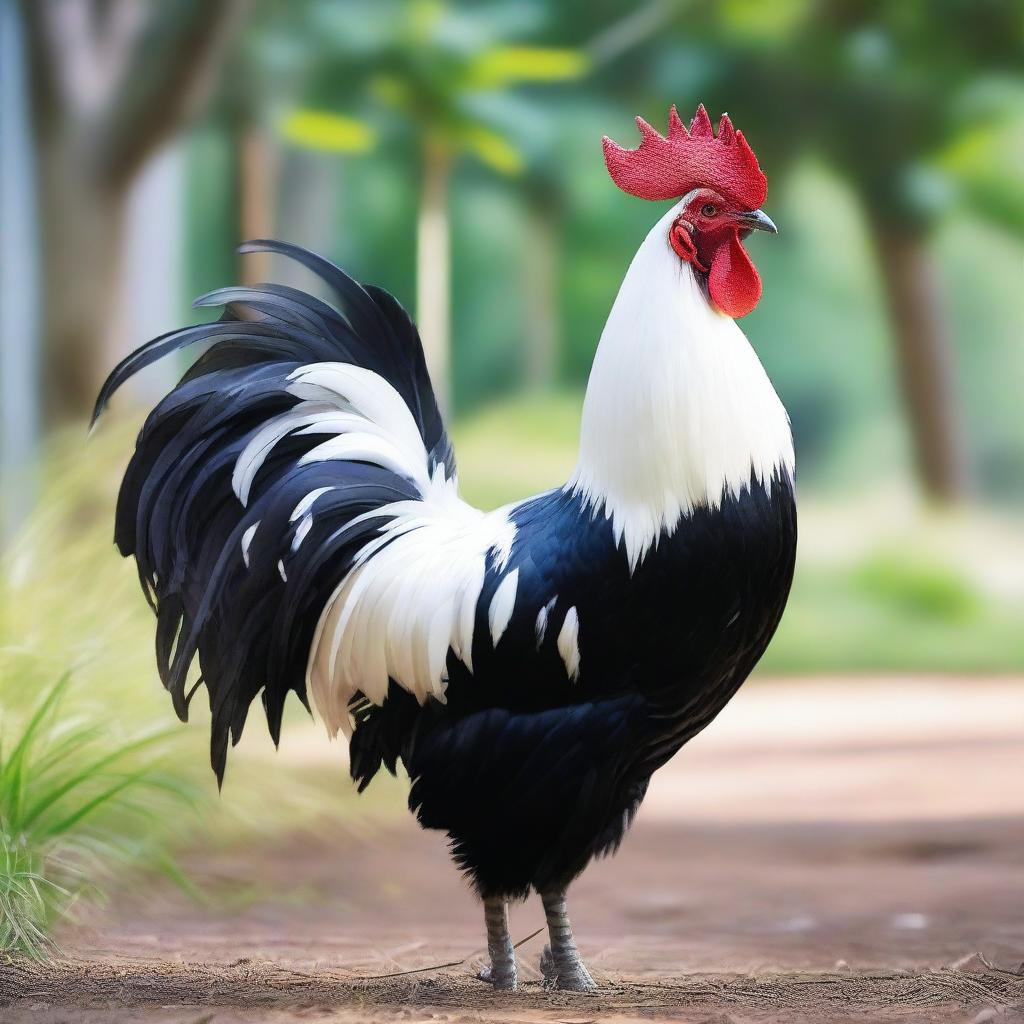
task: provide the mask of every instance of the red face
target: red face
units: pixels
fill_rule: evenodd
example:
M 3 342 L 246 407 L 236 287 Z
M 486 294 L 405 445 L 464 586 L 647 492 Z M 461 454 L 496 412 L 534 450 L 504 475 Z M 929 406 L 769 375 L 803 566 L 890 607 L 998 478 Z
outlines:
M 703 188 L 695 191 L 673 224 L 669 236 L 670 243 L 681 259 L 692 264 L 698 272 L 706 275 L 710 297 L 722 312 L 734 318 L 742 317 L 754 309 L 761 296 L 762 288 L 760 277 L 741 242 L 753 230 L 777 231 L 771 220 L 760 210 L 752 211 L 738 207 L 711 189 Z

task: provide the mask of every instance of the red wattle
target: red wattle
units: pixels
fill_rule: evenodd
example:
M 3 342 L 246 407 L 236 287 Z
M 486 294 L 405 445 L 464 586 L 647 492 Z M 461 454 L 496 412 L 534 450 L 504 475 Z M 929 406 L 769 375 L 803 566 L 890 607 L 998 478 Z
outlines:
M 755 308 L 762 294 L 762 282 L 736 231 L 732 231 L 716 250 L 712 259 L 708 280 L 709 293 L 716 306 L 724 313 L 733 318 L 745 316 Z

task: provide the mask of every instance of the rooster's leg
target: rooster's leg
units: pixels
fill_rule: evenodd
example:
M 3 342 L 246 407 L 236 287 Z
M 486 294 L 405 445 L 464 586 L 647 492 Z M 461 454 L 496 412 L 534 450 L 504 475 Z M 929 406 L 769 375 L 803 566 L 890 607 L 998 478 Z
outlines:
M 492 965 L 479 973 L 480 979 L 489 982 L 497 989 L 514 990 L 517 986 L 517 971 L 513 944 L 508 930 L 507 909 L 507 901 L 500 897 L 488 897 L 484 901 L 489 956 Z
M 565 891 L 541 893 L 549 931 L 550 945 L 546 946 L 541 956 L 540 966 L 545 980 L 545 985 L 571 991 L 594 991 L 597 986 L 583 962 L 576 946 L 567 912 Z

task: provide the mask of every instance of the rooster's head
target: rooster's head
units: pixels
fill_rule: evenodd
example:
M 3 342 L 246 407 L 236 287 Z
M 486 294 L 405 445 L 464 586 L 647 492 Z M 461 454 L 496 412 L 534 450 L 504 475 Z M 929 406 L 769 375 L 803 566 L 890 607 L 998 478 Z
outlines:
M 605 159 L 612 180 L 625 192 L 648 200 L 681 199 L 667 239 L 680 259 L 691 264 L 705 278 L 711 301 L 724 313 L 735 318 L 751 312 L 761 297 L 761 279 L 742 243 L 752 229 L 776 232 L 775 224 L 760 209 L 767 195 L 767 181 L 741 131 L 735 130 L 727 114 L 722 114 L 716 136 L 705 108 L 701 104 L 687 130 L 674 106 L 670 109 L 668 136 L 664 137 L 639 116 L 636 120 L 643 140 L 636 150 L 626 150 L 605 136 L 603 140 Z

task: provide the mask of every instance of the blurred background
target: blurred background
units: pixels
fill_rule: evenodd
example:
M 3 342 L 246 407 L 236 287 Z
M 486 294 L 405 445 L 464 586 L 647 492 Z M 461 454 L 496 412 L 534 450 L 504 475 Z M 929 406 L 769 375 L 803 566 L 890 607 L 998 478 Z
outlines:
M 326 777 L 319 763 L 275 771 L 254 721 L 224 791 L 232 796 L 211 817 L 202 723 L 176 731 L 152 665 L 152 623 L 132 573 L 111 548 L 113 496 L 146 405 L 185 369 L 181 361 L 154 367 L 87 439 L 86 424 L 98 386 L 117 359 L 145 340 L 196 318 L 190 299 L 219 285 L 274 279 L 310 286 L 293 267 L 233 252 L 242 239 L 271 236 L 303 244 L 393 292 L 416 316 L 454 432 L 464 496 L 488 508 L 565 481 L 574 464 L 580 408 L 592 355 L 626 265 L 661 208 L 620 194 L 604 171 L 600 136 L 636 145 L 635 113 L 664 129 L 671 102 L 689 117 L 699 101 L 742 127 L 767 173 L 778 238 L 751 241 L 765 296 L 743 325 L 791 415 L 797 444 L 802 538 L 794 596 L 756 684 L 827 675 L 852 695 L 867 673 L 898 686 L 904 675 L 1011 676 L 1024 670 L 1024 311 L 1024 90 L 1020 7 L 1011 0 L 722 0 L 447 2 L 436 0 L 162 0 L 3 0 L 0 60 L 0 398 L 3 573 L 0 583 L 0 810 L 7 868 L 0 882 L 0 941 L 30 948 L 72 896 L 96 886 L 113 863 L 145 862 L 190 885 L 168 852 L 202 822 L 207 843 L 235 844 L 270 805 L 287 821 L 350 813 L 343 767 Z M 385 786 L 379 804 L 398 807 L 402 797 Z

